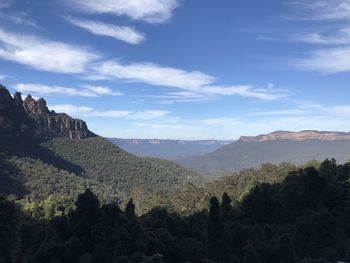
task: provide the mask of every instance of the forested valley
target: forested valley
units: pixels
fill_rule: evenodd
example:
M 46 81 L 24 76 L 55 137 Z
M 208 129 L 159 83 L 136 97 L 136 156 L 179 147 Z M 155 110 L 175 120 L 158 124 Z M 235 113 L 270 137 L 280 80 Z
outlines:
M 209 201 L 209 209 L 184 215 L 161 207 L 155 208 L 140 216 L 135 213 L 135 206 L 132 199 L 122 208 L 115 202 L 102 205 L 94 193 L 88 189 L 78 197 L 74 204 L 57 203 L 53 200 L 26 212 L 18 202 L 3 198 L 0 202 L 0 233 L 1 237 L 0 244 L 1 258 L 2 262 L 240 262 L 244 263 L 275 262 L 332 262 L 349 260 L 350 254 L 350 192 L 349 184 L 350 164 L 337 165 L 335 160 L 326 160 L 317 168 L 311 166 L 289 172 L 288 176 L 279 183 L 260 183 L 254 187 L 239 200 L 225 193 L 221 197 L 212 196 Z
M 199 174 L 166 160 L 136 157 L 89 131 L 84 121 L 72 118 L 65 114 L 49 111 L 43 99 L 34 100 L 30 95 L 23 101 L 19 92 L 12 97 L 6 88 L 0 86 L 0 262 L 18 263 L 101 262 L 129 262 L 133 263 L 156 262 L 218 262 L 265 263 L 296 262 L 313 263 L 350 261 L 350 163 L 338 164 L 335 159 L 327 159 L 321 163 L 313 160 L 300 167 L 286 161 L 278 165 L 264 164 L 259 168 L 246 169 L 239 172 L 221 174 L 219 180 L 207 181 Z

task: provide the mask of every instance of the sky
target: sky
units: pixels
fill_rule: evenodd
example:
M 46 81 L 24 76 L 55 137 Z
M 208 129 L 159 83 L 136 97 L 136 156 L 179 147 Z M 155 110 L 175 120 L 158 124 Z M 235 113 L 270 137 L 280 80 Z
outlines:
M 30 93 L 34 98 L 45 97 L 49 108 L 85 120 L 90 130 L 102 136 L 125 138 L 192 139 L 234 140 L 244 135 L 255 135 L 281 130 L 299 131 L 306 130 L 350 131 L 350 0 L 233 0 L 58 0 L 0 0 L 0 82 L 12 92 L 19 91 L 25 96 Z

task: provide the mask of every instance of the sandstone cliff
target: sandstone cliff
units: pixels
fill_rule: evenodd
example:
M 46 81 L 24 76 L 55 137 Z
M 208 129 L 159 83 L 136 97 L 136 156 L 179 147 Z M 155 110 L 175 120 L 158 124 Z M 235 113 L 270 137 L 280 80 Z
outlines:
M 46 101 L 41 98 L 36 100 L 29 95 L 23 100 L 20 93 L 16 92 L 13 97 L 4 86 L 0 85 L 0 137 L 25 136 L 37 139 L 47 139 L 57 137 L 67 137 L 73 139 L 75 138 L 80 139 L 95 136 L 88 128 L 85 122 L 79 119 L 75 119 L 65 114 L 59 114 L 49 110 Z

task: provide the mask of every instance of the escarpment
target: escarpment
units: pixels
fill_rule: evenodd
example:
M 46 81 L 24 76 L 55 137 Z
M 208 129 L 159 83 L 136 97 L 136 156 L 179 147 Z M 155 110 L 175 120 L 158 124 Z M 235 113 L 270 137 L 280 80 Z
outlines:
M 65 137 L 73 139 L 82 139 L 96 136 L 88 128 L 85 122 L 79 119 L 73 118 L 63 113 L 57 113 L 48 109 L 46 101 L 42 98 L 36 100 L 29 94 L 23 101 L 21 93 L 16 92 L 12 97 L 10 93 L 4 86 L 0 85 L 0 137 L 5 138 L 9 137 L 24 136 L 39 140 L 43 140 L 58 137 Z

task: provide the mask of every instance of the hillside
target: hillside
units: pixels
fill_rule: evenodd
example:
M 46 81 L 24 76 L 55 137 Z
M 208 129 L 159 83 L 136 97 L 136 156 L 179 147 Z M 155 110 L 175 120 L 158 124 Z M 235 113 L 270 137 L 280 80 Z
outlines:
M 344 162 L 350 159 L 350 133 L 324 132 L 313 131 L 291 132 L 279 131 L 270 134 L 253 137 L 241 137 L 238 141 L 222 147 L 214 152 L 200 156 L 192 157 L 178 161 L 180 164 L 186 167 L 200 171 L 214 173 L 232 171 L 238 171 L 246 168 L 257 167 L 264 163 L 278 164 L 285 161 L 288 161 L 299 165 L 313 159 L 321 161 L 327 158 L 335 158 L 340 162 Z
M 84 177 L 112 186 L 117 192 L 126 193 L 139 186 L 156 190 L 162 190 L 166 192 L 172 192 L 182 187 L 186 181 L 198 180 L 198 175 L 183 168 L 176 164 L 165 161 L 153 159 L 140 158 L 128 153 L 114 145 L 105 139 L 100 137 L 90 138 L 82 140 L 72 140 L 65 138 L 55 138 L 47 142 L 43 143 L 44 147 L 52 151 L 57 155 L 77 166 L 82 168 Z
M 164 140 L 154 139 L 150 140 L 146 139 L 129 139 L 109 138 L 108 140 L 122 148 L 127 151 L 138 156 L 159 158 L 171 160 L 176 160 L 189 157 L 195 155 L 200 155 L 212 152 L 223 146 L 228 144 L 233 141 L 202 140 L 195 141 L 185 140 Z
M 0 172 L 0 194 L 7 195 L 14 194 L 20 199 L 29 201 L 42 200 L 52 195 L 70 196 L 74 198 L 88 187 L 92 189 L 103 202 L 119 199 L 125 200 L 131 191 L 142 186 L 146 191 L 172 193 L 182 187 L 188 182 L 201 182 L 200 175 L 187 170 L 174 163 L 155 159 L 140 158 L 128 153 L 117 146 L 91 132 L 84 121 L 72 118 L 65 114 L 49 111 L 44 99 L 35 100 L 30 95 L 23 101 L 19 92 L 12 97 L 6 88 L 1 85 L 0 90 Z
M 287 164 L 279 166 L 267 165 L 256 171 L 247 172 L 237 179 L 238 174 L 213 183 L 209 191 L 192 188 L 187 199 L 178 200 L 174 196 L 173 201 L 181 202 L 184 206 L 199 203 L 205 199 L 205 210 L 192 211 L 186 217 L 165 208 L 156 208 L 141 216 L 136 215 L 133 200 L 129 201 L 124 209 L 115 203 L 101 205 L 100 201 L 89 188 L 77 197 L 72 209 L 71 204 L 52 198 L 38 206 L 25 209 L 14 202 L 0 197 L 0 230 L 3 238 L 0 239 L 0 258 L 2 262 L 100 262 L 113 263 L 117 262 L 168 263 L 184 262 L 241 263 L 301 263 L 349 262 L 349 248 L 350 234 L 348 221 L 350 214 L 350 193 L 349 186 L 350 164 L 338 165 L 335 160 L 326 160 L 317 167 L 306 167 L 301 170 Z M 240 198 L 236 198 L 236 190 L 240 191 L 249 187 Z M 244 183 L 244 177 L 253 182 L 248 184 Z

